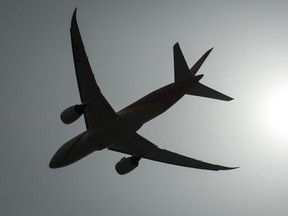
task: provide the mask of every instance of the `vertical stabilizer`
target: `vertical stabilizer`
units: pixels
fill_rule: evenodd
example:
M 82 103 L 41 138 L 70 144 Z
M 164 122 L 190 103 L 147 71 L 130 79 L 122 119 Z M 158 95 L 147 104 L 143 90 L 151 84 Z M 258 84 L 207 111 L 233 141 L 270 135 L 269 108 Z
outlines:
M 174 74 L 175 82 L 180 82 L 190 77 L 195 76 L 198 71 L 208 56 L 212 50 L 214 48 L 212 48 L 205 53 L 204 54 L 189 70 L 189 68 L 183 54 L 179 45 L 179 43 L 177 43 L 173 46 L 174 62 Z
M 180 82 L 186 79 L 190 76 L 192 76 L 189 74 L 191 74 L 188 66 L 182 52 L 180 48 L 179 43 L 177 43 L 173 46 L 174 64 L 174 76 L 175 82 Z

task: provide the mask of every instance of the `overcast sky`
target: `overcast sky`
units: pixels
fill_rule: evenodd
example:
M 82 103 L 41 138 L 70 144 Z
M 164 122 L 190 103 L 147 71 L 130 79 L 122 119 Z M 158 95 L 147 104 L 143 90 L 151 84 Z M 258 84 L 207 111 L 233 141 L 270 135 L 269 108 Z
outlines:
M 0 215 L 54 215 L 145 216 L 149 215 L 166 216 L 232 216 L 256 216 L 287 215 L 288 185 L 288 117 L 287 113 L 288 107 L 288 2 L 283 0 L 266 1 L 262 0 L 222 1 L 123 0 L 41 1 L 31 0 L 25 1 L 3 0 L 0 9 L 0 50 L 1 137 L 0 165 L 1 169 Z M 64 125 L 59 118 L 60 113 L 68 107 L 80 102 L 73 63 L 69 28 L 72 14 L 77 6 L 78 23 L 90 62 L 101 90 L 114 109 L 118 111 L 146 94 L 174 80 L 172 46 L 179 41 L 189 66 L 193 65 L 204 52 L 214 46 L 212 52 L 198 73 L 205 75 L 201 82 L 234 98 L 231 103 L 190 96 L 186 96 L 168 111 L 144 126 L 139 133 L 159 146 L 198 159 L 226 166 L 242 166 L 237 170 L 217 172 L 185 168 L 142 159 L 138 168 L 124 176 L 119 176 L 113 167 L 125 155 L 107 150 L 97 152 L 70 166 L 61 169 L 53 170 L 48 167 L 49 161 L 58 148 L 68 140 L 85 130 L 84 119 L 80 120 L 71 125 Z

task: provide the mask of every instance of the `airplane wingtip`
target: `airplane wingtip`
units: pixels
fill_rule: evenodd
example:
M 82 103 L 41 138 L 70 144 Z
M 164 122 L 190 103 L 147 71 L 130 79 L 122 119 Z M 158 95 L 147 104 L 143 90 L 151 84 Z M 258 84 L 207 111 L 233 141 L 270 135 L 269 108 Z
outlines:
M 215 47 L 213 47 L 209 49 L 205 54 L 208 56 L 210 53 L 214 48 Z
M 75 23 L 77 26 L 76 12 L 77 14 L 77 7 L 76 7 L 73 13 L 71 23 L 71 29 L 73 25 L 74 27 Z
M 227 96 L 226 95 L 225 101 L 230 101 L 234 100 L 234 98 Z
M 240 166 L 236 167 L 226 167 L 222 169 L 218 169 L 221 170 L 231 170 L 240 168 Z
M 77 6 L 74 10 L 73 15 L 76 15 L 77 10 Z

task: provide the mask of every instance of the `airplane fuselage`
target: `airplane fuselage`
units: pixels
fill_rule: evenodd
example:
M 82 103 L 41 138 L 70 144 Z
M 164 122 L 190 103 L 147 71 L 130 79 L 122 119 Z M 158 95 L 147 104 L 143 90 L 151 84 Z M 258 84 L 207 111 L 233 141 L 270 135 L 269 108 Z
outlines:
M 135 102 L 125 108 L 117 113 L 119 116 L 127 114 L 136 114 L 139 121 L 143 124 L 151 120 L 161 114 L 167 110 L 183 97 L 189 89 L 193 88 L 193 84 L 198 82 L 204 75 L 199 75 L 192 78 L 179 83 L 174 82 L 156 90 L 147 95 Z
M 118 116 L 113 121 L 93 130 L 87 130 L 79 135 L 78 135 L 67 142 L 59 149 L 53 157 L 50 163 L 50 167 L 55 168 L 66 166 L 71 164 L 85 157 L 95 151 L 107 148 L 128 135 L 139 130 L 145 123 L 160 115 L 167 110 L 185 95 L 189 89 L 193 88 L 193 84 L 198 82 L 204 75 L 198 75 L 179 83 L 174 82 L 156 90 L 145 96 L 139 100 L 133 103 L 117 113 Z

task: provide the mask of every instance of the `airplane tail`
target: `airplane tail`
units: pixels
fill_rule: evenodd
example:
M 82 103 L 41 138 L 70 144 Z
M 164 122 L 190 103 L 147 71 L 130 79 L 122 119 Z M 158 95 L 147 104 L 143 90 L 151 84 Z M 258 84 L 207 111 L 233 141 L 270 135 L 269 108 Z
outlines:
M 174 78 L 176 83 L 181 82 L 187 79 L 190 79 L 194 77 L 212 50 L 214 48 L 212 48 L 205 53 L 189 70 L 189 68 L 182 52 L 180 48 L 179 43 L 176 43 L 173 48 L 174 58 Z M 186 94 L 210 98 L 227 101 L 233 100 L 234 99 L 217 91 L 204 85 L 199 82 L 196 82 L 186 93 Z

